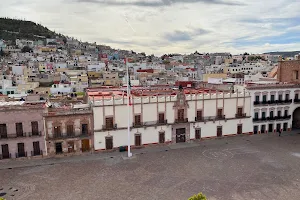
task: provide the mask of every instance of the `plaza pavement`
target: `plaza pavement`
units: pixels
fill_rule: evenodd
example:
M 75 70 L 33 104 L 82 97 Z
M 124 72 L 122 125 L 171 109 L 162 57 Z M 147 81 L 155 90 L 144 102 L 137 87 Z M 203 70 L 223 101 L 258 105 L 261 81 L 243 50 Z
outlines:
M 51 158 L 35 160 L 13 160 L 0 162 L 0 195 L 4 196 L 7 200 L 11 199 L 22 200 L 26 199 L 33 200 L 49 199 L 62 200 L 90 199 L 109 200 L 113 199 L 160 200 L 184 200 L 196 193 L 202 192 L 211 200 L 217 199 L 226 200 L 254 199 L 259 200 L 275 200 L 279 199 L 300 200 L 300 135 L 297 131 L 288 133 L 283 133 L 281 137 L 274 133 L 259 135 L 228 137 L 220 139 L 205 140 L 198 143 L 185 144 L 175 144 L 168 146 L 152 147 L 134 150 L 134 158 L 126 159 L 126 152 L 99 153 L 60 158 Z

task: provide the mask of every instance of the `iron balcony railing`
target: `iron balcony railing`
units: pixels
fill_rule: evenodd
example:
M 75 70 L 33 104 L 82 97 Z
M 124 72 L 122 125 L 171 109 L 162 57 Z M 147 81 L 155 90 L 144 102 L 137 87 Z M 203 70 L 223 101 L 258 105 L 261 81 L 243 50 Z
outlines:
M 0 134 L 0 139 L 6 139 L 15 138 L 19 138 L 26 137 L 26 133 L 21 133 L 7 134 L 2 134 L 4 133 Z
M 28 132 L 27 134 L 29 137 L 42 136 L 42 132 L 41 131 L 37 131 L 35 132 Z
M 239 114 L 235 114 L 235 117 L 238 118 L 245 118 L 246 117 L 246 113 L 241 113 Z
M 177 118 L 179 119 L 175 119 L 175 123 L 187 123 L 188 122 L 188 118 Z
M 80 134 L 70 133 L 66 133 L 58 134 L 48 135 L 47 138 L 50 139 L 61 139 L 74 138 L 85 137 L 90 136 L 90 132 L 81 132 Z
M 105 130 L 112 130 L 117 129 L 117 124 L 112 125 L 114 126 L 110 126 L 102 125 L 102 129 Z

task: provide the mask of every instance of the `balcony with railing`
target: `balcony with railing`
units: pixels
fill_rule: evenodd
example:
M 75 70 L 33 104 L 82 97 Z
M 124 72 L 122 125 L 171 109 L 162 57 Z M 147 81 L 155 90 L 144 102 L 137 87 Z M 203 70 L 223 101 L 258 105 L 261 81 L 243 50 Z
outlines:
M 295 105 L 296 104 L 300 104 L 300 99 L 296 98 L 294 100 Z
M 0 134 L 0 139 L 8 139 L 17 138 L 21 138 L 26 137 L 26 133 L 16 133 L 12 134 Z
M 29 132 L 27 133 L 28 137 L 35 137 L 42 136 L 42 132 L 40 131 L 37 131 L 33 132 Z
M 143 127 L 144 124 L 141 122 L 134 122 L 132 126 L 135 128 Z
M 257 106 L 271 105 L 282 104 L 290 104 L 294 101 L 292 99 L 288 99 L 286 100 L 273 100 L 265 101 L 257 102 L 259 101 L 254 101 L 254 105 Z M 299 101 L 300 103 L 300 100 Z
M 114 126 L 108 125 L 102 125 L 102 130 L 112 130 L 117 129 L 117 124 L 112 125 Z
M 188 118 L 177 118 L 179 119 L 175 119 L 175 123 L 187 123 L 188 122 Z
M 86 137 L 90 136 L 90 132 L 81 132 L 80 134 L 76 134 L 73 132 L 71 133 L 64 133 L 58 134 L 48 135 L 48 137 L 46 138 L 51 139 L 62 139 L 75 138 Z
M 246 118 L 246 113 L 237 113 L 239 114 L 235 114 L 235 118 Z
M 206 121 L 212 121 L 225 120 L 226 118 L 226 116 L 224 115 L 220 115 L 216 116 L 208 116 L 203 118 L 205 122 Z
M 204 117 L 195 117 L 195 121 L 198 122 L 203 122 L 204 121 Z

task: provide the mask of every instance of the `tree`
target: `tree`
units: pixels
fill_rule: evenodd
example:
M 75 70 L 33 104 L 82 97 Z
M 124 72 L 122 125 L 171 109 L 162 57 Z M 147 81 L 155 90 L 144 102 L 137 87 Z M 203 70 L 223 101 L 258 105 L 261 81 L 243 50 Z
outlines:
M 22 53 L 31 52 L 32 52 L 32 49 L 28 46 L 24 46 L 21 51 Z
M 199 194 L 193 196 L 188 199 L 189 200 L 207 200 L 206 196 L 201 193 L 197 193 Z

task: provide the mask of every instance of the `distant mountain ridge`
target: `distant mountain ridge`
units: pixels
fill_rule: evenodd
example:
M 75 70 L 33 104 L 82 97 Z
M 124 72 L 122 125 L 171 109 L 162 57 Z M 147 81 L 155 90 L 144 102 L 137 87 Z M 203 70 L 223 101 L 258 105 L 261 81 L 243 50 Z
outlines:
M 283 57 L 294 57 L 296 55 L 300 54 L 300 51 L 289 51 L 291 52 L 287 51 L 284 51 L 280 52 L 273 52 L 263 53 L 266 54 L 277 55 L 281 55 Z
M 13 41 L 17 39 L 22 39 L 35 40 L 48 38 L 52 38 L 57 36 L 64 37 L 66 36 L 64 36 L 48 29 L 48 28 L 36 23 L 29 21 L 15 19 L 5 18 L 0 18 L 0 39 L 7 40 L 11 40 Z

